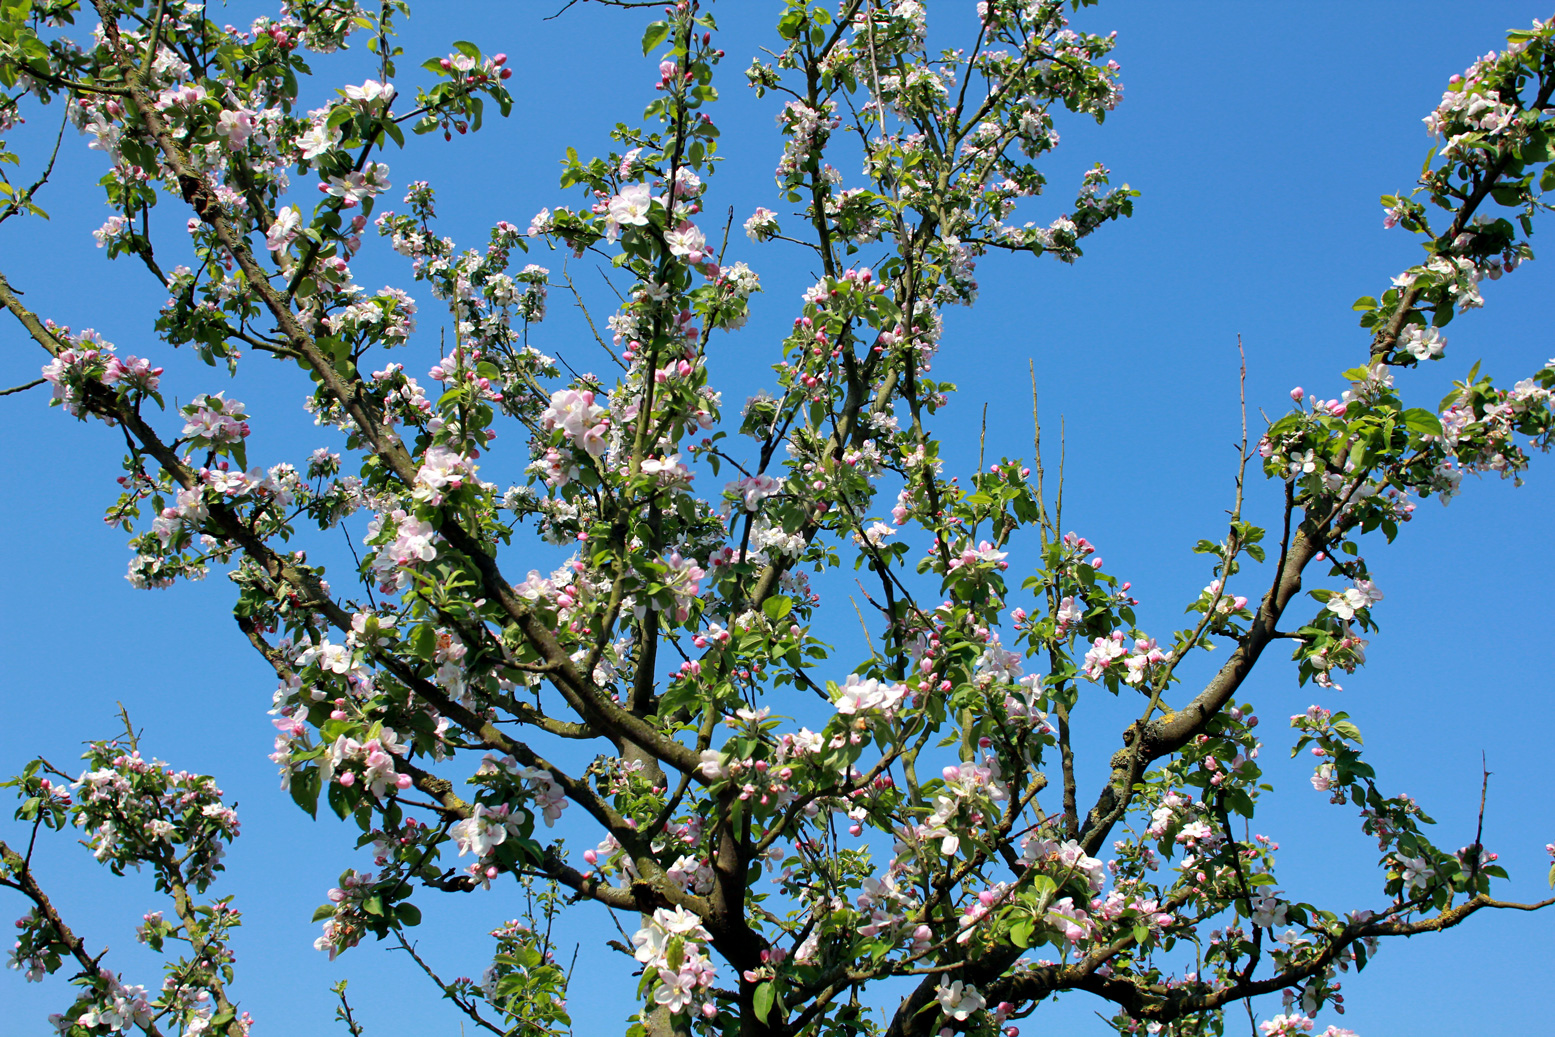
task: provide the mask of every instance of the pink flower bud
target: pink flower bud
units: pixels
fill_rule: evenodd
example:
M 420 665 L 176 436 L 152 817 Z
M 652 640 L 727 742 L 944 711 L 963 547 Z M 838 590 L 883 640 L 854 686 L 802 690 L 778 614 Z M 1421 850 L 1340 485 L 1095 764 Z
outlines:
M 1290 396 L 1293 401 L 1299 402 L 1304 398 L 1305 394 L 1303 388 L 1297 386 L 1290 391 Z

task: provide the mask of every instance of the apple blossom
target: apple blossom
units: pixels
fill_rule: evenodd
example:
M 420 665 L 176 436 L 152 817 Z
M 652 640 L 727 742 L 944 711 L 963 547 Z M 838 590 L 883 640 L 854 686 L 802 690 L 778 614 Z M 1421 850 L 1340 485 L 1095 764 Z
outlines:
M 413 131 L 435 147 L 512 108 L 508 59 L 464 40 L 415 66 L 391 40 L 403 10 L 298 0 L 244 28 L 219 26 L 197 5 L 158 6 L 154 24 L 98 4 L 102 24 L 72 40 L 46 17 L 0 13 L 0 37 L 34 63 L 13 85 L 28 106 L 58 99 L 107 170 L 103 257 L 144 264 L 156 277 L 155 335 L 255 387 L 252 352 L 273 356 L 264 379 L 291 379 L 318 436 L 258 465 L 248 406 L 196 384 L 162 414 L 165 369 L 49 320 L 0 277 L 0 301 L 38 347 L 51 401 L 127 455 L 108 520 L 129 538 L 131 583 L 162 588 L 216 569 L 232 578 L 241 634 L 274 672 L 271 758 L 292 801 L 348 820 L 359 855 L 318 909 L 316 948 L 333 959 L 371 936 L 401 943 L 438 892 L 520 901 L 529 915 L 495 929 L 492 963 L 435 991 L 482 1029 L 558 1035 L 570 1025 L 550 924 L 564 909 L 615 913 L 644 1033 L 1002 1032 L 1057 994 L 1086 991 L 1107 1003 L 1118 1032 L 1214 1032 L 1250 988 L 1288 996 L 1264 1034 L 1312 1033 L 1321 1010 L 1344 1008 L 1336 973 L 1376 952 L 1384 936 L 1423 934 L 1509 904 L 1490 893 L 1508 874 L 1477 841 L 1453 853 L 1433 844 L 1421 805 L 1378 780 L 1354 720 L 1316 705 L 1292 718 L 1292 742 L 1316 761 L 1310 781 L 1379 844 L 1378 914 L 1299 903 L 1252 819 L 1271 791 L 1249 676 L 1277 641 L 1294 649 L 1297 678 L 1325 688 L 1365 664 L 1383 600 L 1369 568 L 1429 495 L 1453 496 L 1469 471 L 1518 478 L 1555 437 L 1555 361 L 1502 386 L 1475 372 L 1427 407 L 1392 369 L 1444 358 L 1446 320 L 1497 298 L 1495 282 L 1529 258 L 1555 29 L 1539 23 L 1453 81 L 1426 126 L 1443 139 L 1414 196 L 1384 198 L 1385 222 L 1426 236 L 1427 257 L 1355 304 L 1370 337 L 1331 390 L 1294 389 L 1257 444 L 1270 495 L 1242 491 L 1194 549 L 1203 570 L 1166 602 L 1188 618 L 1167 634 L 1085 538 L 1065 531 L 1040 458 L 988 457 L 960 478 L 943 432 L 962 335 L 945 308 L 977 302 L 978 274 L 1011 253 L 1074 263 L 1090 235 L 1131 214 L 1135 191 L 1095 164 L 1038 220 L 1063 118 L 1103 119 L 1122 99 L 1112 37 L 1087 30 L 1084 5 L 1047 0 L 783 2 L 777 41 L 744 71 L 782 139 L 771 208 L 758 206 L 731 243 L 722 195 L 724 55 L 705 5 L 689 0 L 651 12 L 638 85 L 648 104 L 591 156 L 567 150 L 561 192 L 528 223 L 442 220 L 430 180 L 390 193 L 387 153 Z M 10 960 L 30 979 L 79 972 L 64 1028 L 246 1034 L 251 1022 L 226 996 L 235 910 L 203 897 L 240 825 L 213 782 L 144 757 L 128 743 L 93 745 L 77 778 L 39 761 L 11 783 L 34 833 L 74 825 L 104 866 L 150 870 L 173 906 L 138 926 L 147 948 L 190 945 L 156 995 L 109 971 L 68 936 L 29 859 L 0 844 L 0 883 L 29 901 Z M 802 272 L 754 385 L 734 388 L 717 333 L 758 324 L 762 282 L 744 252 Z M 585 362 L 545 317 L 554 268 L 606 356 Z M 371 36 L 372 79 L 337 86 L 325 60 L 359 30 Z M 549 248 L 598 257 L 608 289 L 517 253 Z M 1320 562 L 1343 589 L 1299 594 Z M 175 239 L 146 215 L 152 201 L 177 211 Z M 383 263 L 398 271 L 376 292 L 357 280 Z M 1083 726 L 1106 715 L 1119 723 L 1100 743 Z M 861 1014 L 889 991 L 878 1025 Z

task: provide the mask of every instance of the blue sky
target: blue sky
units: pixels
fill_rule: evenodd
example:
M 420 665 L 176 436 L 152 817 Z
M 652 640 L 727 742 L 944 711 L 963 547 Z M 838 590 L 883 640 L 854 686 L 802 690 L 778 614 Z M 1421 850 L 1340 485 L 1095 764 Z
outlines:
M 1377 196 L 1408 189 L 1430 144 L 1421 123 L 1451 75 L 1548 10 L 1530 2 L 1184 3 L 1113 0 L 1075 16 L 1079 27 L 1118 32 L 1126 99 L 1103 127 L 1061 120 L 1063 144 L 1049 165 L 1051 219 L 1095 160 L 1141 191 L 1134 219 L 1102 229 L 1075 267 L 990 255 L 979 266 L 980 304 L 952 314 L 935 374 L 962 387 L 943 424 L 951 472 L 973 470 L 981 405 L 988 403 L 990 456 L 1029 454 L 1028 358 L 1035 363 L 1049 444 L 1062 415 L 1067 443 L 1065 524 L 1097 544 L 1110 572 L 1133 581 L 1143 626 L 1169 632 L 1209 576 L 1191 544 L 1222 533 L 1239 433 L 1236 339 L 1245 343 L 1250 420 L 1284 411 L 1293 384 L 1330 397 L 1366 349 L 1349 304 L 1416 260 L 1418 245 L 1401 231 L 1384 232 Z M 100 522 L 119 468 L 112 433 L 47 410 L 40 391 L 0 400 L 0 474 L 7 491 L 0 541 L 9 592 L 0 601 L 0 665 L 7 722 L 0 730 L 0 774 L 38 753 L 71 767 L 83 739 L 112 735 L 117 701 L 127 704 L 151 751 L 179 767 L 216 774 L 245 821 L 223 884 L 244 912 L 235 992 L 268 1034 L 329 1031 L 331 981 L 347 976 L 368 1034 L 457 1033 L 460 1019 L 400 957 L 368 943 L 330 964 L 312 949 L 311 911 L 345 866 L 365 864 L 333 818 L 310 822 L 277 790 L 266 715 L 273 678 L 230 622 L 231 588 L 223 578 L 151 594 L 128 587 L 123 536 Z M 1527 485 L 1471 480 L 1449 508 L 1425 501 L 1396 545 L 1366 550 L 1384 600 L 1368 666 L 1334 695 L 1297 687 L 1292 666 L 1269 657 L 1248 690 L 1266 721 L 1264 763 L 1277 788 L 1257 826 L 1281 844 L 1281 878 L 1288 895 L 1342 910 L 1381 904 L 1374 849 L 1350 813 L 1309 790 L 1307 760 L 1288 761 L 1286 717 L 1314 701 L 1353 714 L 1387 792 L 1408 791 L 1439 821 L 1442 846 L 1472 842 L 1483 751 L 1492 772 L 1485 841 L 1514 875 L 1503 896 L 1532 901 L 1546 891 L 1544 843 L 1555 840 L 1552 680 L 1541 656 L 1555 612 L 1550 599 L 1552 473 L 1537 457 Z M 388 158 L 396 187 L 424 178 L 438 186 L 445 233 L 472 247 L 499 218 L 524 225 L 538 208 L 577 201 L 556 189 L 557 160 L 569 144 L 585 155 L 608 149 L 607 128 L 640 113 L 657 73 L 636 47 L 645 15 L 580 6 L 548 22 L 560 0 L 423 4 L 407 28 L 401 88 L 415 82 L 415 65 L 462 37 L 511 56 L 515 114 L 447 147 L 424 141 Z M 258 415 L 249 456 L 273 464 L 329 442 L 295 406 L 302 392 L 291 372 L 254 360 L 235 384 L 148 338 L 148 318 L 163 296 L 140 269 L 107 263 L 89 235 L 109 215 L 95 186 L 102 157 L 68 134 L 58 177 L 40 200 L 53 220 L 0 227 L 0 267 L 39 311 L 168 365 L 168 386 L 182 398 L 227 387 Z M 1452 933 L 1386 946 L 1362 977 L 1346 977 L 1347 1025 L 1365 1036 L 1468 1028 L 1536 1032 L 1548 1026 L 1544 993 L 1555 974 L 1549 916 L 1481 915 Z M 811 274 L 782 244 L 749 247 L 737 225 L 758 204 L 776 208 L 774 99 L 755 100 L 739 74 L 775 19 L 776 3 L 720 0 L 715 9 L 728 34 L 718 110 L 728 161 L 714 178 L 708 210 L 736 209 L 733 257 L 746 259 L 764 278 L 748 329 L 718 341 L 712 366 L 734 402 L 767 381 L 776 342 Z M 1517 381 L 1555 355 L 1547 307 L 1555 288 L 1544 259 L 1486 288 L 1487 306 L 1452 323 L 1446 361 L 1400 378 L 1412 405 L 1433 405 L 1475 359 L 1500 381 Z M 156 985 L 156 963 L 132 945 L 133 922 L 158 904 L 147 875 L 115 881 L 65 838 L 39 853 L 42 876 L 71 922 L 132 981 Z M 503 891 L 428 901 L 423 949 L 451 974 L 479 974 L 483 932 L 518 912 Z M 573 1000 L 577 1033 L 618 1032 L 634 985 L 619 964 L 587 957 L 609 921 L 583 910 L 566 938 L 586 945 Z M 0 1037 L 47 1032 L 42 1017 L 70 1002 L 63 984 L 28 985 L 0 975 Z M 562 292 L 535 344 L 592 367 Z M 42 359 L 11 323 L 0 330 L 0 384 L 31 380 Z M 1095 736 L 1079 746 L 1082 765 L 1104 765 L 1122 722 L 1111 701 L 1094 704 Z M 1093 1000 L 1074 996 L 1054 1008 L 1067 1033 L 1103 1033 Z M 317 64 L 325 89 L 364 78 L 361 51 Z M 357 273 L 363 283 L 408 283 L 402 262 L 383 254 Z M 437 356 L 436 315 L 425 305 L 412 369 Z M 55 108 L 9 138 L 26 157 L 53 126 Z M 1255 486 L 1247 517 L 1274 522 L 1277 487 Z

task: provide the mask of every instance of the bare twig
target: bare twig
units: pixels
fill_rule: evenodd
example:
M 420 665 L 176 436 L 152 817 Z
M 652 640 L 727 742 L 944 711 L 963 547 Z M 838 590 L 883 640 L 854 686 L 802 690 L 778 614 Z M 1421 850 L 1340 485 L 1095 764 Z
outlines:
M 879 658 L 878 654 L 872 642 L 868 628 L 861 611 L 854 598 L 850 595 L 850 602 L 853 606 L 858 617 L 868 647 L 872 658 Z
M 45 383 L 46 379 L 42 378 L 38 378 L 30 382 L 2 390 L 0 390 L 0 396 L 5 396 L 20 393 L 29 390 Z
M 1483 824 L 1488 788 L 1488 780 L 1492 773 L 1488 771 L 1488 765 L 1485 753 L 1482 749 L 1482 786 L 1475 840 L 1471 848 L 1472 857 L 1469 863 L 1469 875 L 1468 894 L 1473 896 L 1481 864 Z
M 443 992 L 444 997 L 452 1002 L 469 1018 L 479 1026 L 493 1033 L 501 1035 L 506 1034 L 506 1030 L 494 1024 L 481 1015 L 474 1005 L 456 994 L 452 985 L 444 982 L 416 951 L 413 945 L 408 942 L 400 929 L 396 928 L 393 931 L 401 949 L 406 952 L 427 977 L 431 979 Z
M 138 735 L 133 727 L 124 704 L 120 700 L 117 704 L 119 708 L 118 715 L 124 726 L 126 738 L 133 752 L 138 752 Z

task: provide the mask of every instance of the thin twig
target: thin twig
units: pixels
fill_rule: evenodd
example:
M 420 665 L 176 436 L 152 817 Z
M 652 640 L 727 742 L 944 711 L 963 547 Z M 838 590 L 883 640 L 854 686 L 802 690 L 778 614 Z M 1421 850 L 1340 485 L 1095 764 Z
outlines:
M 1041 450 L 1041 430 L 1038 401 L 1038 394 L 1035 374 L 1034 361 L 1029 359 L 1028 366 L 1031 384 L 1032 404 L 1034 463 L 1037 479 L 1037 502 L 1040 521 L 1042 528 L 1043 546 L 1046 547 L 1050 531 L 1046 505 L 1044 479 L 1045 474 Z
M 5 396 L 20 393 L 29 390 L 45 383 L 46 379 L 40 377 L 30 382 L 2 390 L 0 390 L 0 396 Z
M 1473 896 L 1481 864 L 1483 824 L 1488 788 L 1488 780 L 1491 774 L 1488 770 L 1488 765 L 1485 753 L 1482 749 L 1482 787 L 1475 841 L 1472 847 L 1472 859 L 1470 863 L 1470 878 L 1468 890 L 1469 895 Z
M 850 602 L 853 606 L 857 615 L 866 640 L 872 658 L 880 658 L 874 647 L 865 621 L 861 611 L 854 598 L 850 595 Z
M 444 982 L 428 964 L 421 958 L 412 945 L 406 939 L 402 931 L 396 927 L 393 931 L 401 949 L 407 953 L 415 963 L 444 993 L 444 997 L 451 1001 L 467 1016 L 478 1025 L 491 1032 L 502 1035 L 508 1032 L 484 1018 L 472 1003 L 468 1003 L 453 993 L 453 986 Z
M 117 703 L 119 709 L 118 714 L 121 720 L 124 725 L 126 737 L 129 743 L 132 752 L 138 752 L 138 735 L 134 730 L 127 712 L 127 710 L 122 701 Z
M 582 313 L 594 339 L 616 365 L 624 370 L 628 367 L 606 343 L 598 331 L 582 295 L 571 276 L 570 271 L 564 266 L 562 272 L 564 278 L 575 299 L 575 304 Z
M 347 981 L 343 979 L 331 989 L 337 996 L 340 1002 L 340 1007 L 337 1011 L 336 1019 L 345 1022 L 351 1037 L 362 1037 L 363 1029 L 356 1021 L 346 996 Z

